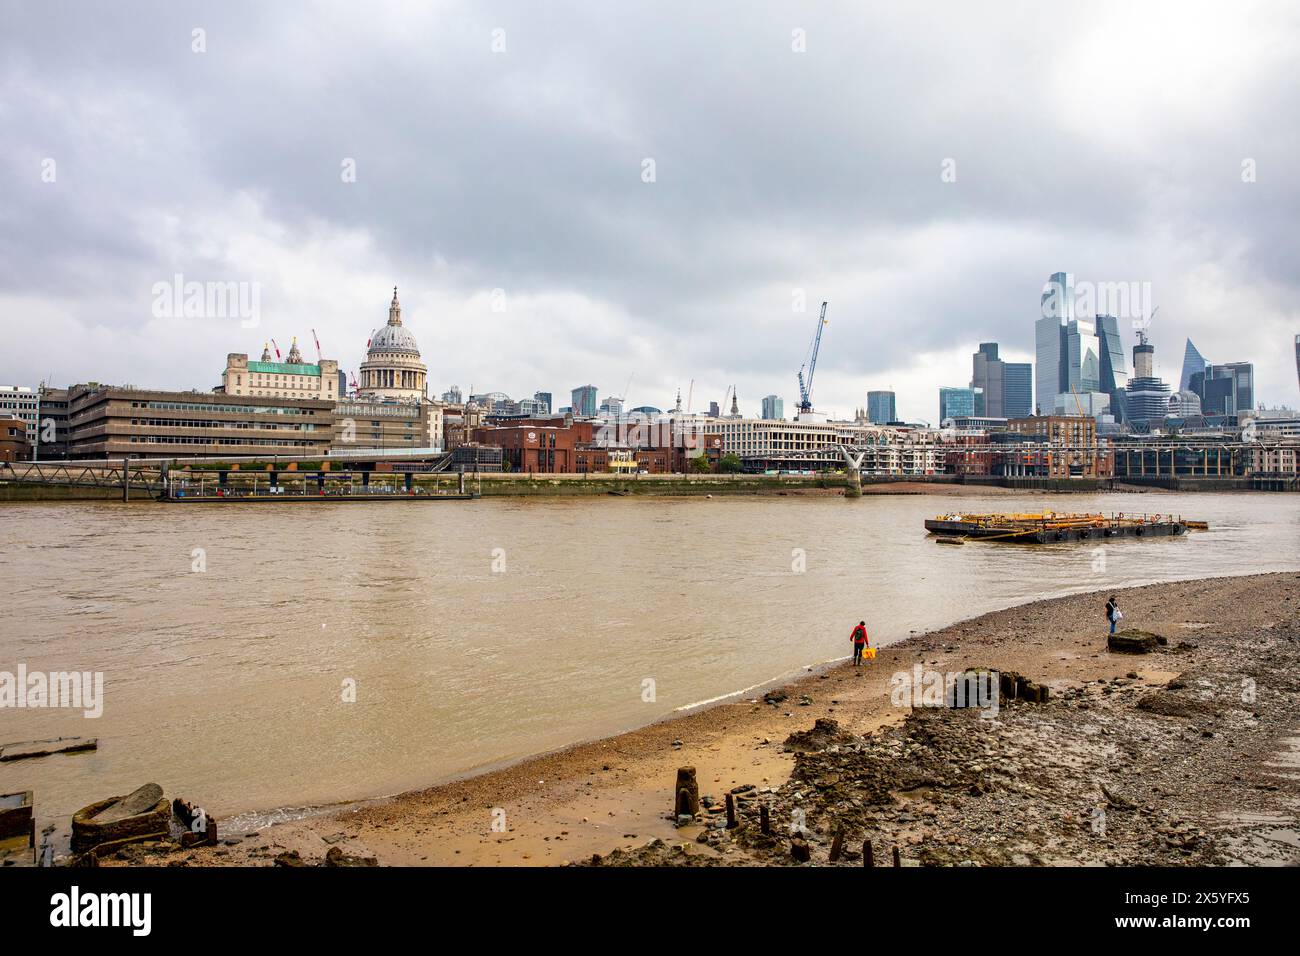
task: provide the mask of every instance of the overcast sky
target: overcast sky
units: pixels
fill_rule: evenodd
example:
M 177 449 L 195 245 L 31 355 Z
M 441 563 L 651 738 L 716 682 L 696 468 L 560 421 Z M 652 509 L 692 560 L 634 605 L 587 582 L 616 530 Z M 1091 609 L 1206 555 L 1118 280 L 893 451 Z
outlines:
M 735 384 L 746 414 L 775 392 L 792 408 L 821 299 L 831 303 L 813 395 L 820 410 L 848 416 L 871 388 L 895 388 L 902 417 L 934 421 L 938 386 L 967 384 L 977 343 L 998 340 L 1006 358 L 1030 360 L 1041 289 L 1051 272 L 1072 271 L 1077 281 L 1151 283 L 1157 369 L 1176 385 L 1187 336 L 1210 361 L 1255 361 L 1261 402 L 1300 405 L 1292 343 L 1300 328 L 1300 12 L 1294 3 L 594 3 L 42 3 L 0 5 L 0 384 L 97 381 L 165 388 L 213 388 L 229 352 L 259 353 L 268 336 L 314 357 L 313 326 L 328 357 L 355 371 L 397 284 L 406 325 L 419 340 L 435 396 L 452 383 L 519 396 L 595 383 L 602 398 L 631 386 L 628 402 L 668 407 L 693 379 L 696 411 Z M 155 284 L 183 280 L 246 283 L 261 295 L 257 328 L 237 317 L 156 315 Z

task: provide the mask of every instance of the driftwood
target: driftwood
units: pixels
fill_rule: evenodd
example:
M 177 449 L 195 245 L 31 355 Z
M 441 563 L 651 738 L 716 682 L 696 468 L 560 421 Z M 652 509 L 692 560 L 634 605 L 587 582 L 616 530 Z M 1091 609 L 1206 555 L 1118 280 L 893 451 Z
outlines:
M 69 753 L 93 750 L 97 749 L 97 738 L 67 737 L 60 737 L 55 739 L 11 743 L 0 745 L 0 762 L 34 758 L 60 753 Z

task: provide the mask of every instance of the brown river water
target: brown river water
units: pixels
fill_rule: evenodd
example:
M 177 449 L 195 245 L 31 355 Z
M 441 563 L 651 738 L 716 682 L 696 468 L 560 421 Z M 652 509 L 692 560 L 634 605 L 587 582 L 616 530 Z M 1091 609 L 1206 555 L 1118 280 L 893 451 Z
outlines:
M 888 643 L 994 609 L 1063 594 L 1195 577 L 1300 569 L 1300 495 L 1263 493 L 948 497 L 906 496 L 830 497 L 495 499 L 473 501 L 183 506 L 108 503 L 0 504 L 0 575 L 6 600 L 0 639 L 0 671 L 101 671 L 105 679 L 102 717 L 66 709 L 0 708 L 0 743 L 75 735 L 99 738 L 96 752 L 0 763 L 0 792 L 34 789 L 39 821 L 66 824 L 77 807 L 152 781 L 246 827 L 310 812 L 311 808 L 429 785 L 587 739 L 613 734 L 846 655 L 852 624 L 865 617 L 874 643 Z M 946 511 L 1044 510 L 1157 511 L 1210 521 L 1212 530 L 1175 538 L 1114 540 L 1101 553 L 1091 544 L 937 546 L 923 531 L 922 519 Z M 355 682 L 355 701 L 344 701 L 346 681 Z

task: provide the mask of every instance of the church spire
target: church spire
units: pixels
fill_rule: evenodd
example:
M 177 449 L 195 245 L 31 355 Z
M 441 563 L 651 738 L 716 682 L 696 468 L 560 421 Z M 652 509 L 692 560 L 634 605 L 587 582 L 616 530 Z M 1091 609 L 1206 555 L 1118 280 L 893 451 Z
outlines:
M 395 285 L 389 312 L 388 326 L 401 325 L 401 308 L 398 297 L 397 288 Z

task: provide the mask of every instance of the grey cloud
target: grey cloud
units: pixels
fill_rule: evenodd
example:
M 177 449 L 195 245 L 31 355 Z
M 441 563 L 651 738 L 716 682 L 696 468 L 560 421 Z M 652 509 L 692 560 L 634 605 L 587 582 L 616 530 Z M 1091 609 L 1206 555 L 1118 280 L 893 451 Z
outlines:
M 1122 4 L 880 7 L 735 3 L 718 5 L 444 4 L 434 7 L 50 4 L 6 9 L 1 34 L 0 303 L 47 297 L 73 325 L 139 326 L 140 289 L 175 272 L 220 276 L 231 267 L 220 236 L 167 241 L 157 223 L 227 209 L 252 196 L 285 251 L 329 231 L 366 234 L 393 281 L 467 299 L 497 286 L 523 294 L 579 294 L 608 307 L 614 342 L 635 334 L 665 339 L 663 365 L 637 373 L 647 385 L 689 379 L 692 367 L 717 370 L 711 391 L 737 380 L 745 394 L 793 393 L 793 377 L 813 322 L 789 309 L 791 287 L 832 301 L 832 331 L 823 360 L 827 382 L 848 383 L 825 399 L 847 412 L 886 371 L 908 369 L 919 352 L 952 352 L 986 339 L 1027 352 L 1041 283 L 1058 268 L 1095 278 L 1152 281 L 1172 321 L 1153 330 L 1167 361 L 1190 332 L 1207 353 L 1259 360 L 1266 397 L 1294 400 L 1294 387 L 1264 353 L 1277 329 L 1296 320 L 1296 162 L 1296 19 L 1280 3 L 1237 14 L 1265 54 L 1222 67 L 1222 96 L 1193 61 L 1163 60 L 1154 28 L 1150 53 L 1166 72 L 1100 65 L 1110 38 L 1087 32 L 1095 25 L 1131 26 Z M 491 343 L 520 380 L 476 382 L 520 394 L 541 387 L 558 393 L 605 370 L 573 366 L 565 343 L 536 339 L 518 356 L 509 340 Z M 1264 311 L 1253 339 L 1224 331 L 1218 311 L 1186 296 L 1191 277 L 1217 266 Z M 0 380 L 26 382 L 51 363 L 37 331 L 6 308 L 6 331 L 19 347 L 0 358 Z M 356 352 L 382 313 L 382 288 L 363 315 L 334 310 L 315 319 Z M 71 343 L 57 362 L 61 379 L 141 377 Z M 1217 67 L 1223 10 L 1168 6 Z M 175 354 L 167 384 L 210 385 L 211 371 L 221 354 Z M 1242 185 L 1238 165 L 1246 155 L 1259 159 L 1259 183 Z M 39 182 L 41 157 L 59 158 L 59 186 Z M 469 371 L 434 365 L 435 381 L 468 383 Z M 440 316 L 423 316 L 422 342 L 441 339 Z M 933 416 L 928 394 L 904 402 L 907 414 Z M 190 52 L 190 30 L 206 29 L 208 53 Z M 344 157 L 357 160 L 357 183 L 339 182 Z M 808 53 L 790 51 L 792 29 L 806 29 Z M 957 160 L 957 183 L 940 182 L 941 161 Z M 506 30 L 507 53 L 491 53 L 491 30 Z M 657 182 L 640 181 L 642 158 L 656 160 Z M 468 358 L 490 374 L 491 356 Z M 669 394 L 633 398 L 662 406 Z M 1131 93 L 1117 86 L 1134 69 Z

